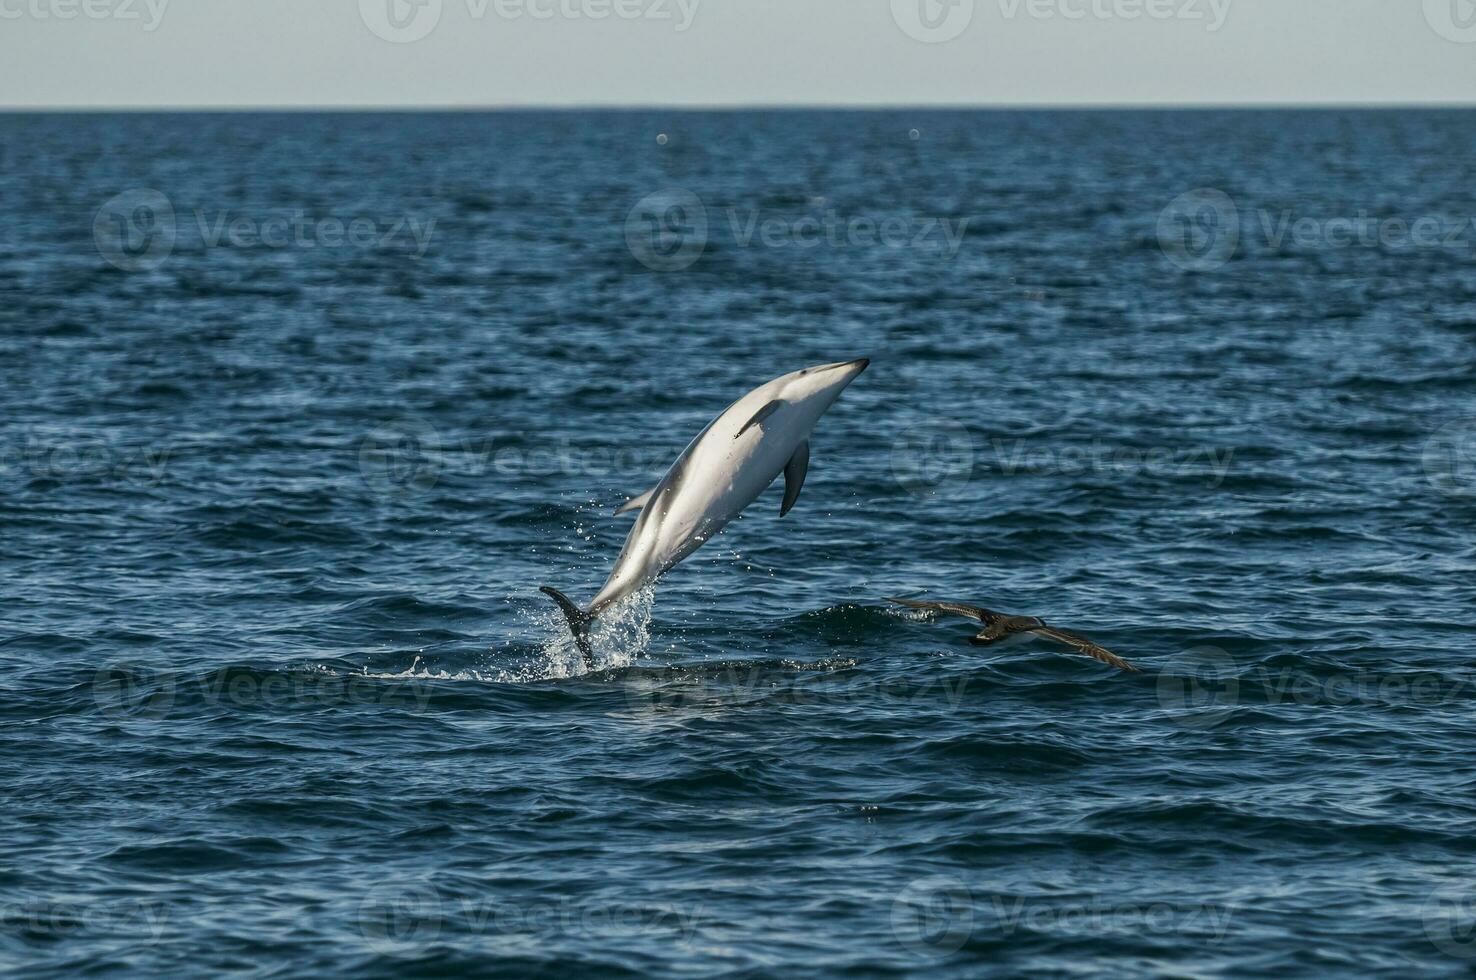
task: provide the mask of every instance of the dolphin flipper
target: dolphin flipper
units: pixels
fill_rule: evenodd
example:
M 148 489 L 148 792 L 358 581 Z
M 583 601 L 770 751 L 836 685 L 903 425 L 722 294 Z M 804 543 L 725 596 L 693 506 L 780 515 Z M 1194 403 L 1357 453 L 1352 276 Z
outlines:
M 565 615 L 577 646 L 581 652 L 587 669 L 594 669 L 594 660 L 589 639 L 589 630 L 593 617 L 579 609 L 577 605 L 560 591 L 548 586 L 543 586 L 539 589 L 556 602 Z
M 809 460 L 809 443 L 807 439 L 802 441 L 784 469 L 785 485 L 785 492 L 781 510 L 781 518 L 787 514 L 796 502 L 806 478 Z
M 783 405 L 782 401 L 776 399 L 769 402 L 757 411 L 740 429 L 734 438 L 740 437 L 750 428 L 761 423 L 779 409 Z
M 645 493 L 632 498 L 618 508 L 614 513 L 618 516 L 631 511 L 635 511 L 643 509 L 650 500 L 655 491 L 655 487 Z

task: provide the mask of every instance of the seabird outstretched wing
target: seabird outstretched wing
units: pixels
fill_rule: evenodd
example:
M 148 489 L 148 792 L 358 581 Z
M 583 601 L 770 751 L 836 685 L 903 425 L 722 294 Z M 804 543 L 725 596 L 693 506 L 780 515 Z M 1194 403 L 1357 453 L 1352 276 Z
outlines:
M 1047 626 L 1041 626 L 1027 631 L 1073 648 L 1079 652 L 1111 666 L 1130 672 L 1139 672 L 1138 668 L 1084 637 L 1067 631 Z
M 888 597 L 888 601 L 912 608 L 958 615 L 978 620 L 986 625 L 998 618 L 998 614 L 985 608 L 948 601 L 927 601 Z

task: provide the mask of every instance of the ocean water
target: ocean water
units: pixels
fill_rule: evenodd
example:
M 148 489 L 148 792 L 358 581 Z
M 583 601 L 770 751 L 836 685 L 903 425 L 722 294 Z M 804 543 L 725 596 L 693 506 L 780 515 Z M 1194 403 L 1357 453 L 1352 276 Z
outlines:
M 1476 564 L 1476 116 L 1469 112 L 804 112 L 689 113 L 8 115 L 0 128 L 0 969 L 29 977 L 244 972 L 255 975 L 1114 976 L 1465 975 L 1476 960 L 1476 667 L 1471 651 Z M 630 525 L 613 507 L 649 487 L 705 422 L 750 388 L 795 368 L 865 354 L 873 363 L 816 427 L 808 484 L 783 521 L 778 487 L 610 624 L 585 672 L 539 584 L 588 600 L 604 580 Z M 973 648 L 969 624 L 889 607 L 891 594 L 967 600 L 1079 630 L 1143 668 L 1128 675 L 1039 641 Z

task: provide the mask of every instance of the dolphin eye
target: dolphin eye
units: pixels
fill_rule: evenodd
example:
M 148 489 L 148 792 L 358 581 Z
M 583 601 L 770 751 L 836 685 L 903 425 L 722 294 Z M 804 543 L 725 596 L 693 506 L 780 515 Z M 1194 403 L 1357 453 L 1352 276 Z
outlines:
M 804 376 L 808 374 L 809 373 L 809 369 L 802 369 L 800 373 L 800 376 Z

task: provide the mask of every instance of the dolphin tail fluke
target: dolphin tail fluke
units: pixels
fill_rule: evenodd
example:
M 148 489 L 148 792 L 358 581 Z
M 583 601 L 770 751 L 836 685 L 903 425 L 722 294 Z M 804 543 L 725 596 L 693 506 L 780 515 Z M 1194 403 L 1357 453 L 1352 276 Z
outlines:
M 593 617 L 583 611 L 561 591 L 548 586 L 542 586 L 539 590 L 554 600 L 565 615 L 577 646 L 584 659 L 586 668 L 591 669 L 595 666 L 589 636 L 589 631 Z

